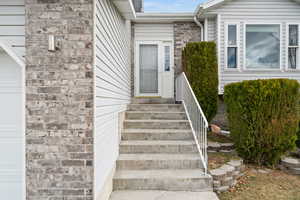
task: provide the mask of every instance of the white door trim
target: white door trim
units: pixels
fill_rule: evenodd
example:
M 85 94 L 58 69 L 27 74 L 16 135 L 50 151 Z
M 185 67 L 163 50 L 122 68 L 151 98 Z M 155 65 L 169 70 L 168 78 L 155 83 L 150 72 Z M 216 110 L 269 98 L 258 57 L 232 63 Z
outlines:
M 22 139 L 23 153 L 22 157 L 23 161 L 23 167 L 22 165 L 23 171 L 22 176 L 23 186 L 23 190 L 22 199 L 25 200 L 26 200 L 26 115 L 26 96 L 25 92 L 26 90 L 26 86 L 25 82 L 26 82 L 25 66 L 25 62 L 17 56 L 13 50 L 7 45 L 2 41 L 0 41 L 0 46 L 16 63 L 20 68 L 21 70 L 21 81 L 22 83 L 21 88 L 21 92 L 22 100 L 21 98 L 22 110 L 21 109 L 22 120 L 21 131 L 23 136 Z
M 146 97 L 144 96 L 151 97 L 157 97 L 161 96 L 161 88 L 162 74 L 163 70 L 162 68 L 163 64 L 162 53 L 163 52 L 162 47 L 162 42 L 160 41 L 136 41 L 135 48 L 135 86 L 134 84 L 135 92 L 135 96 L 138 97 Z M 157 45 L 158 47 L 158 93 L 140 93 L 140 63 L 139 65 L 140 61 L 140 45 L 143 45 L 141 44 L 150 45 Z

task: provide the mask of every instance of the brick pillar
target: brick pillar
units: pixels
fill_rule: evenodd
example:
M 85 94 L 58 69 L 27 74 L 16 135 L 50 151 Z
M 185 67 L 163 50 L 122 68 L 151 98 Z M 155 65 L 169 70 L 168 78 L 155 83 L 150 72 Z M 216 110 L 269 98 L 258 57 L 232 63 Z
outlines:
M 27 200 L 92 200 L 93 178 L 93 68 L 93 0 L 25 0 L 26 8 L 26 144 L 26 180 Z M 54 52 L 48 52 L 48 34 L 53 34 L 60 42 L 60 49 Z
M 179 75 L 182 71 L 182 51 L 188 42 L 194 42 L 201 41 L 201 30 L 199 26 L 196 23 L 192 22 L 176 22 L 174 25 L 174 38 L 175 44 L 174 57 L 175 63 L 174 61 L 175 67 L 175 76 Z

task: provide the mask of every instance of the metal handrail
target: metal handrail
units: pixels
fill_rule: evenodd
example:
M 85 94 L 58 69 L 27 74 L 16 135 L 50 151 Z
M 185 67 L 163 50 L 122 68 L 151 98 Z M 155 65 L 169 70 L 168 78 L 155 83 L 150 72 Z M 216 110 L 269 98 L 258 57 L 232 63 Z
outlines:
M 189 120 L 194 137 L 204 169 L 206 175 L 207 173 L 208 164 L 207 155 L 207 132 L 209 124 L 199 103 L 187 78 L 184 72 L 176 78 L 176 101 L 181 102 L 182 102 L 183 105 L 187 113 L 188 120 Z

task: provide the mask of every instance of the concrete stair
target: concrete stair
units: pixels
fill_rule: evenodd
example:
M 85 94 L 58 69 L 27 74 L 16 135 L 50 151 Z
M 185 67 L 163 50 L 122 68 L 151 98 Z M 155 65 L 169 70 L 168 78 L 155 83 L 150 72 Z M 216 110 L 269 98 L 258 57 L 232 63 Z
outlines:
M 195 142 L 193 141 L 179 141 L 175 140 L 171 141 L 163 140 L 154 140 L 150 141 L 145 140 L 141 141 L 136 140 L 132 141 L 122 141 L 120 145 L 120 153 L 135 153 L 133 154 L 140 153 L 168 153 L 172 154 L 185 153 L 183 154 L 192 153 L 197 153 L 197 147 Z
M 146 111 L 147 113 L 158 112 L 184 112 L 184 108 L 182 105 L 176 104 L 132 104 L 128 105 L 128 111 Z
M 196 169 L 174 170 L 169 169 L 167 170 L 118 170 L 115 175 L 114 182 L 113 186 L 115 190 L 154 190 L 177 191 L 208 191 L 212 190 L 210 186 L 211 178 L 204 175 L 201 169 Z
M 198 157 L 197 154 L 163 154 L 159 153 L 161 154 L 121 154 L 117 162 L 117 169 L 126 170 L 141 170 L 162 169 L 196 169 L 203 168 L 201 167 L 199 155 Z
M 122 140 L 120 146 L 120 155 L 117 161 L 117 170 L 113 182 L 113 187 L 115 191 L 122 191 L 123 194 L 136 194 L 145 193 L 153 191 L 166 191 L 170 191 L 195 192 L 212 191 L 212 176 L 204 174 L 203 168 L 193 136 L 190 125 L 182 105 L 176 104 L 170 104 L 170 101 L 165 100 L 161 103 L 169 103 L 160 105 L 157 99 L 153 104 L 149 104 L 149 101 L 134 100 L 133 103 L 128 106 L 128 110 L 125 115 L 124 128 L 122 132 Z M 116 199 L 116 195 L 112 194 L 112 198 Z M 122 199 L 127 197 L 123 195 Z M 136 102 L 144 102 L 139 104 Z
M 187 116 L 186 116 L 185 112 L 147 112 L 129 111 L 127 112 L 126 113 L 126 119 L 133 120 L 187 120 Z
M 165 191 L 152 190 L 142 191 L 131 191 L 125 190 L 123 191 L 115 191 L 111 196 L 111 200 L 218 200 L 218 198 L 216 194 L 212 192 L 192 192 L 182 191 L 184 192 L 179 191 L 175 192 Z
M 128 141 L 127 140 L 133 141 L 136 140 L 181 140 L 179 141 L 186 140 L 192 140 L 194 139 L 191 130 L 185 130 L 167 129 L 124 129 L 122 133 L 122 140 Z

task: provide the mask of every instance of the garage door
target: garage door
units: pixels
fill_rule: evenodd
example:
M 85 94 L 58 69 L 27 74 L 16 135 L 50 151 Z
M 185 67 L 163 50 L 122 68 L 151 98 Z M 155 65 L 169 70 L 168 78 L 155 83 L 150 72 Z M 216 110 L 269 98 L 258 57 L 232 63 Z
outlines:
M 23 195 L 24 163 L 24 137 L 22 129 L 22 88 L 22 74 L 21 67 L 16 64 L 12 58 L 2 51 L 0 51 L 0 199 L 7 200 L 21 200 Z

